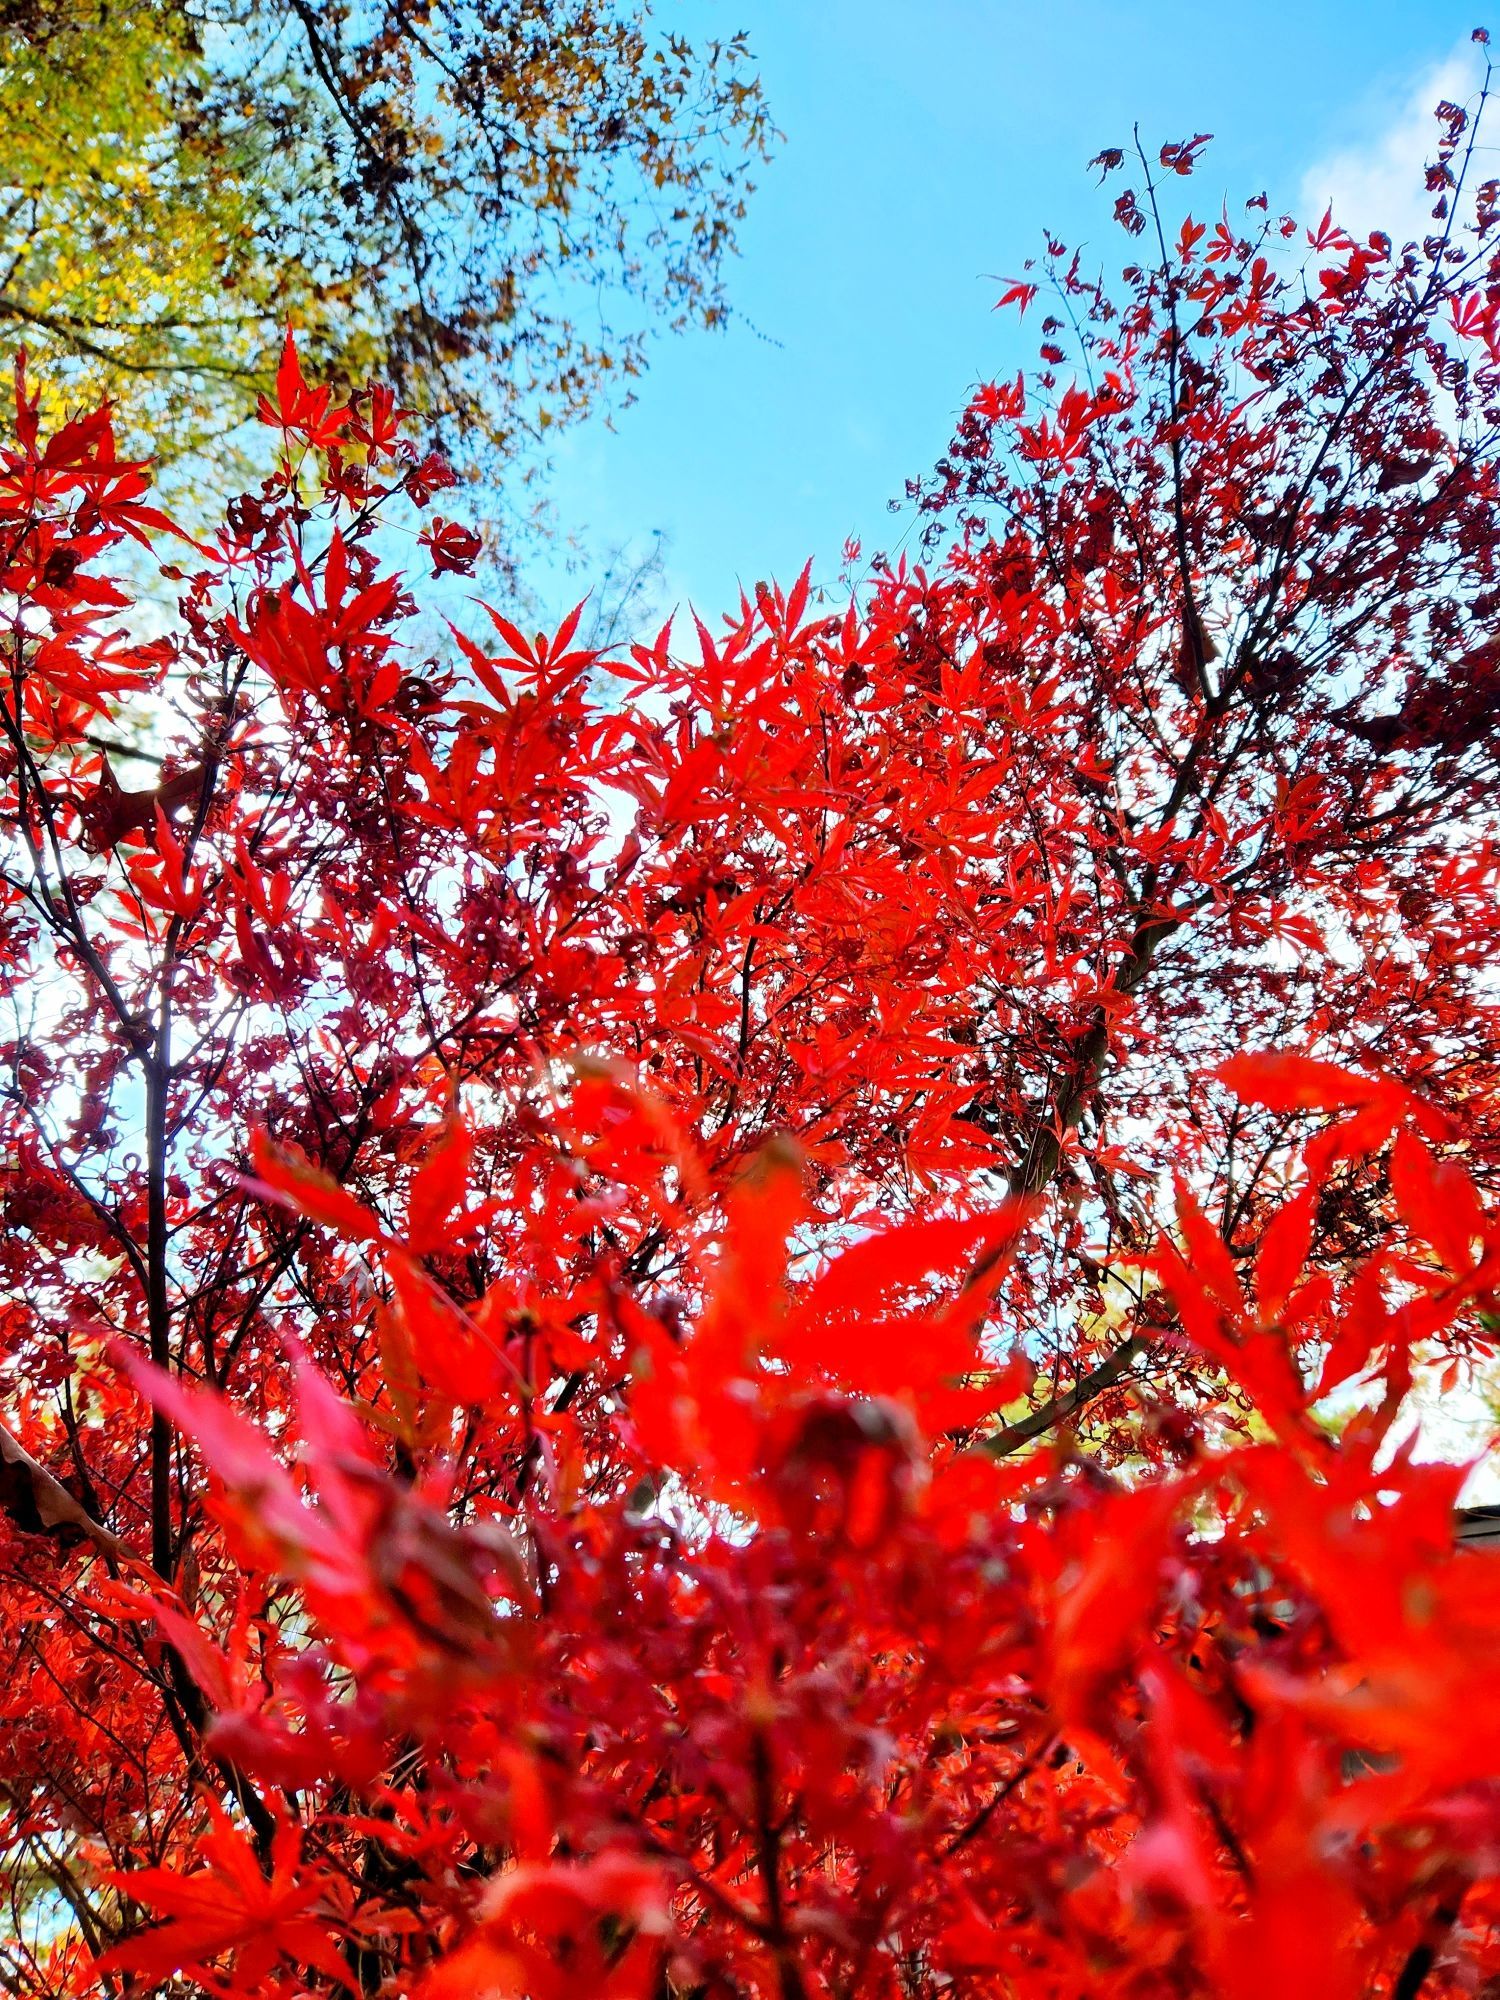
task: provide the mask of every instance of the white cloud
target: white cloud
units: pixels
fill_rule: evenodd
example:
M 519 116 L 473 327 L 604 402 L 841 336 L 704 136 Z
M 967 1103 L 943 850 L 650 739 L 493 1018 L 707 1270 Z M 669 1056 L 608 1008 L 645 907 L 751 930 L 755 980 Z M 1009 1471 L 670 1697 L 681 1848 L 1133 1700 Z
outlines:
M 1397 244 L 1431 234 L 1434 198 L 1424 190 L 1424 167 L 1436 154 L 1438 128 L 1431 113 L 1444 98 L 1471 108 L 1484 69 L 1479 51 L 1467 40 L 1420 76 L 1410 89 L 1372 116 L 1369 136 L 1314 161 L 1301 182 L 1302 216 L 1313 224 L 1331 204 L 1335 220 L 1358 236 L 1379 228 L 1389 232 Z

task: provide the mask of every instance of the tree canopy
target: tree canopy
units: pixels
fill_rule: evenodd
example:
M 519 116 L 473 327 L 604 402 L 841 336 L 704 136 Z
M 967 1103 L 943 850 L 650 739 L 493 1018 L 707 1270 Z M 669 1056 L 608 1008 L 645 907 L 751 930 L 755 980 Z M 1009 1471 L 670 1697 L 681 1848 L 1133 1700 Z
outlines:
M 253 392 L 268 385 L 289 321 L 318 373 L 352 384 L 379 373 L 460 465 L 495 469 L 526 457 L 550 428 L 629 388 L 652 324 L 716 323 L 724 315 L 723 270 L 769 125 L 741 38 L 694 51 L 679 36 L 657 33 L 645 6 L 500 0 L 447 9 L 388 0 L 293 1 L 11 0 L 0 67 L 0 108 L 7 134 L 0 184 L 0 314 L 60 394 L 114 397 L 119 423 L 177 457 L 241 424 Z
M 1184 197 L 1201 141 L 1104 156 L 1130 261 L 1106 283 L 1058 244 L 1007 301 L 1040 321 L 1037 367 L 978 389 L 925 499 L 933 548 L 836 603 L 809 576 L 614 653 L 483 612 L 434 652 L 415 615 L 432 575 L 469 573 L 480 549 L 390 387 L 321 384 L 290 339 L 259 409 L 268 473 L 211 535 L 176 533 L 99 408 L 48 429 L 23 372 L 0 471 L 4 788 L 0 1512 L 0 1846 L 12 1916 L 3 1976 L 27 2000 L 100 1993 L 908 2000 L 1029 1996 L 1458 2000 L 1500 1977 L 1500 1744 L 1491 1745 L 1496 1550 L 1454 1532 L 1467 1467 L 1419 1458 L 1407 1429 L 1419 1385 L 1484 1384 L 1500 1329 L 1496 959 L 1500 200 L 1464 110 L 1441 108 L 1429 236 L 1408 245 L 1248 209 L 1195 220 Z M 180 593 L 165 630 L 137 618 L 114 571 L 133 542 Z

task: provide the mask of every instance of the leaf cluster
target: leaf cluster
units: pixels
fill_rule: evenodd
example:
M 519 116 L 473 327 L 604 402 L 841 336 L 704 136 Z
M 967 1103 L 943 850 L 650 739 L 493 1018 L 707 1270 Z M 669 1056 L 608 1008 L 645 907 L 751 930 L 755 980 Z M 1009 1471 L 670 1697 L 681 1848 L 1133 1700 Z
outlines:
M 99 406 L 51 425 L 22 367 L 0 471 L 0 951 L 10 1012 L 0 1053 L 0 1574 L 7 1984 L 33 1999 L 176 1983 L 190 1992 L 691 1996 L 1252 1996 L 1273 1976 L 1329 2000 L 1471 1994 L 1499 1976 L 1500 1748 L 1489 1735 L 1496 1617 L 1482 1524 L 1454 1520 L 1467 1469 L 1419 1459 L 1408 1427 L 1425 1382 L 1483 1383 L 1500 1321 L 1496 548 L 1500 546 L 1500 212 L 1459 113 L 1443 112 L 1430 239 L 1409 246 L 1271 219 L 1169 220 L 1153 163 L 1121 211 L 1132 262 L 1107 286 L 1059 247 L 1013 303 L 1050 299 L 1037 370 L 978 390 L 932 488 L 933 562 L 877 564 L 856 598 L 763 585 L 719 621 L 603 649 L 578 608 L 551 633 L 479 606 L 434 647 L 417 615 L 432 576 L 468 573 L 481 539 L 438 511 L 456 481 L 387 384 L 322 382 L 290 338 L 256 408 L 268 470 L 209 533 L 175 528 Z M 177 591 L 176 616 L 148 623 L 117 572 L 139 550 Z M 1159 156 L 1176 185 L 1200 142 Z

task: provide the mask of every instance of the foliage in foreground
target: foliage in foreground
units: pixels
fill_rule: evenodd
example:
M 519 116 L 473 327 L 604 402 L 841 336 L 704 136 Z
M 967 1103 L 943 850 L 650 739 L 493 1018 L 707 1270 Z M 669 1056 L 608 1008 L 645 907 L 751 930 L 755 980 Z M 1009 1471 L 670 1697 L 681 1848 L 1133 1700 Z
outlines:
M 1353 241 L 1326 218 L 1293 273 L 1290 223 L 1167 227 L 1153 169 L 1117 209 L 1141 252 L 1117 300 L 1054 253 L 1039 375 L 979 392 L 930 499 L 957 534 L 935 571 L 885 567 L 847 613 L 767 587 L 683 657 L 666 634 L 615 662 L 494 615 L 443 660 L 413 650 L 409 586 L 388 562 L 465 572 L 476 539 L 432 510 L 451 475 L 407 441 L 391 395 L 309 387 L 291 343 L 263 413 L 280 455 L 211 542 L 175 538 L 98 411 L 44 437 L 22 376 L 1 486 L 6 811 L 3 1516 L 5 1980 L 24 1995 L 135 1992 L 832 1996 L 1472 1993 L 1500 1974 L 1494 1557 L 1453 1550 L 1461 1469 L 1415 1462 L 1401 1431 L 1415 1374 L 1483 1366 L 1497 1325 L 1494 705 L 1500 323 L 1492 186 L 1462 191 L 1469 135 L 1451 110 L 1432 184 L 1444 216 L 1425 246 Z M 156 552 L 183 591 L 170 632 L 134 617 L 103 565 L 126 536 Z

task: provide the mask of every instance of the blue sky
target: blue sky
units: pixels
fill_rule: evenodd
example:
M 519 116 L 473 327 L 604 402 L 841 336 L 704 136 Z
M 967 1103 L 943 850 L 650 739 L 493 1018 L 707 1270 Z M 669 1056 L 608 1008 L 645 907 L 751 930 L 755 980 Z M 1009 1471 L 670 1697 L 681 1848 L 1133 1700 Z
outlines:
M 1146 141 L 1216 134 L 1191 196 L 1200 215 L 1266 187 L 1275 204 L 1300 208 L 1336 186 L 1369 227 L 1380 218 L 1384 183 L 1401 183 L 1421 157 L 1416 102 L 1457 84 L 1477 1 L 1353 5 L 1352 0 L 1274 0 L 1223 11 L 1169 0 L 905 0 L 657 0 L 658 21 L 697 38 L 747 29 L 784 142 L 761 176 L 731 280 L 737 317 L 726 333 L 659 341 L 636 403 L 608 430 L 596 419 L 563 440 L 550 488 L 560 526 L 581 535 L 590 553 L 574 585 L 545 564 L 531 579 L 548 610 L 581 593 L 611 546 L 644 551 L 660 530 L 665 553 L 662 602 L 691 598 L 707 615 L 731 608 L 741 581 L 792 576 L 811 555 L 818 578 L 835 578 L 845 536 L 861 535 L 866 551 L 894 546 L 910 516 L 890 516 L 885 503 L 941 453 L 968 386 L 1023 358 L 1010 317 L 993 315 L 999 278 L 1017 273 L 1047 227 L 1118 267 L 1124 246 L 1085 162 L 1138 124 Z

